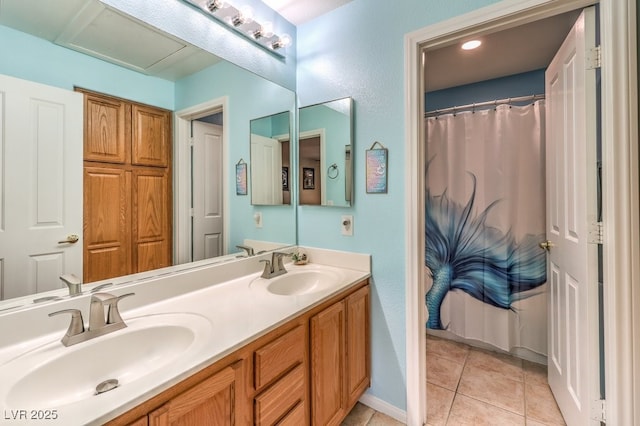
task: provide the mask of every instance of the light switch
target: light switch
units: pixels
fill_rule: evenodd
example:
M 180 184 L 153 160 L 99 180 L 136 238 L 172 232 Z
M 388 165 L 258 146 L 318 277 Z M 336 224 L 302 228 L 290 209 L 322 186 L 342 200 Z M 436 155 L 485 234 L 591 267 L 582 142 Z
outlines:
M 256 228 L 262 228 L 263 226 L 263 221 L 262 214 L 261 212 L 257 212 L 255 213 L 254 214 L 254 220 Z

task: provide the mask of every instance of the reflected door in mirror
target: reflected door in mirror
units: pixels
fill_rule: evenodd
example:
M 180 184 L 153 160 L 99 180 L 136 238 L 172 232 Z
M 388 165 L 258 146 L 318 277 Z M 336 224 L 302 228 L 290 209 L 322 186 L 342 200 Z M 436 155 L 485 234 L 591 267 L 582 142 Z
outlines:
M 60 274 L 82 274 L 82 246 L 69 236 L 82 234 L 82 213 L 81 209 L 82 183 L 79 164 L 82 160 L 82 96 L 74 92 L 0 75 L 0 185 L 3 201 L 0 206 L 0 299 L 7 299 L 60 288 Z
M 83 91 L 85 97 L 84 226 L 84 267 L 83 282 L 89 282 L 169 266 L 172 262 L 171 127 L 171 112 L 95 93 Z

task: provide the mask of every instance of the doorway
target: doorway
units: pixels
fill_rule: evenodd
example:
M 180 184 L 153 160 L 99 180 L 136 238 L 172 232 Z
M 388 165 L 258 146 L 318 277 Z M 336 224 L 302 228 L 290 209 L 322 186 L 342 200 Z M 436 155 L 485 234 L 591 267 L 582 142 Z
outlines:
M 630 263 L 619 264 L 617 255 L 638 265 L 636 221 L 637 215 L 637 181 L 638 167 L 636 151 L 632 142 L 637 131 L 636 115 L 637 111 L 635 63 L 635 22 L 630 23 L 626 18 L 635 15 L 635 3 L 603 0 L 601 4 L 603 14 L 602 41 L 608 57 L 603 63 L 603 142 L 604 205 L 610 221 L 604 216 L 604 228 L 612 232 L 604 257 L 604 278 L 614 280 L 619 272 L 629 279 L 618 287 L 605 289 L 605 336 L 611 344 L 606 349 L 607 388 L 608 399 L 605 404 L 608 414 L 615 417 L 614 423 L 633 423 L 634 405 L 639 397 L 633 393 L 632 383 L 623 376 L 622 371 L 633 371 L 632 349 L 623 345 L 615 336 L 623 329 L 628 329 L 629 319 L 638 308 L 639 302 L 620 304 L 620 296 L 629 295 L 634 270 L 638 268 Z M 494 32 L 586 6 L 593 2 L 577 1 L 549 4 L 543 1 L 525 5 L 503 2 L 408 35 L 406 39 L 407 101 L 407 126 L 408 146 L 406 164 L 413 171 L 407 179 L 407 239 L 408 243 L 407 276 L 407 424 L 423 424 L 426 420 L 426 379 L 424 350 L 425 344 L 424 327 L 425 321 L 423 276 L 424 248 L 418 237 L 424 229 L 424 215 L 419 213 L 424 203 L 423 149 L 418 142 L 425 138 L 420 118 L 424 110 L 422 92 L 424 94 L 421 69 L 425 59 L 423 49 L 444 46 L 471 34 Z M 614 136 L 621 136 L 625 142 L 613 144 Z M 624 191 L 614 191 L 614 182 L 624 187 Z M 617 228 L 634 233 L 634 237 L 618 232 Z M 629 52 L 632 52 L 633 67 L 628 67 Z M 612 84 L 612 79 L 622 82 L 621 87 Z M 621 118 L 625 128 L 620 128 L 620 122 L 612 120 Z M 630 211 L 634 219 L 625 219 Z M 634 156 L 629 165 L 629 153 Z M 627 313 L 621 314 L 620 307 Z M 614 253 L 616 257 L 606 256 Z
M 176 142 L 174 152 L 175 175 L 174 192 L 175 231 L 174 238 L 175 244 L 174 264 L 180 264 L 193 261 L 196 254 L 200 259 L 213 255 L 226 255 L 229 228 L 228 159 L 228 136 L 224 129 L 228 127 L 228 97 L 222 97 L 175 112 Z M 215 167 L 194 164 L 192 157 L 196 154 L 192 152 L 192 130 L 194 121 L 206 121 L 205 117 L 212 117 L 216 124 L 203 125 L 203 144 L 194 148 L 202 153 L 197 155 L 200 160 L 207 156 L 217 158 Z M 214 190 L 204 185 L 194 183 L 194 176 L 201 183 L 211 178 L 210 173 L 215 170 L 215 177 L 222 183 Z M 213 194 L 208 205 L 205 201 L 204 191 Z M 196 227 L 201 230 L 197 239 L 193 234 Z M 193 248 L 196 238 L 199 242 L 199 250 Z M 195 219 L 196 210 L 198 210 L 200 218 Z M 199 194 L 194 194 L 194 187 Z M 204 143 L 205 138 L 209 143 Z

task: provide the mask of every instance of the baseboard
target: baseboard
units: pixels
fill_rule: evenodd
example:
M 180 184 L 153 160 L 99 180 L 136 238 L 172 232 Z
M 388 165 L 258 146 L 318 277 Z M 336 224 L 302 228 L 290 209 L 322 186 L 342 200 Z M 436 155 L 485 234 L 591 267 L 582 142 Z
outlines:
M 389 416 L 402 423 L 406 424 L 407 419 L 407 415 L 406 411 L 400 409 L 395 406 L 388 403 L 378 398 L 367 393 L 365 393 L 360 397 L 359 402 L 377 411 Z

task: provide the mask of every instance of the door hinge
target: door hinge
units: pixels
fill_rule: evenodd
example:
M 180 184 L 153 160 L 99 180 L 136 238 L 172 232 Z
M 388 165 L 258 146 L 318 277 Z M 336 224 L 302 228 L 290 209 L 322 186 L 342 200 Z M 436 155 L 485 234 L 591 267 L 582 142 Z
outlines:
M 600 45 L 595 47 L 587 50 L 585 59 L 586 63 L 586 69 L 588 70 L 593 69 L 597 69 L 601 67 L 601 49 Z
M 187 142 L 189 147 L 193 147 L 194 145 L 194 139 L 193 137 L 189 137 Z
M 591 409 L 591 419 L 597 421 L 601 423 L 606 423 L 606 400 L 600 399 L 602 400 L 596 400 L 592 402 Z
M 194 210 L 193 208 L 189 208 L 189 215 L 190 217 L 194 217 Z
M 603 222 L 591 222 L 589 226 L 588 237 L 588 243 L 593 244 L 603 244 Z

